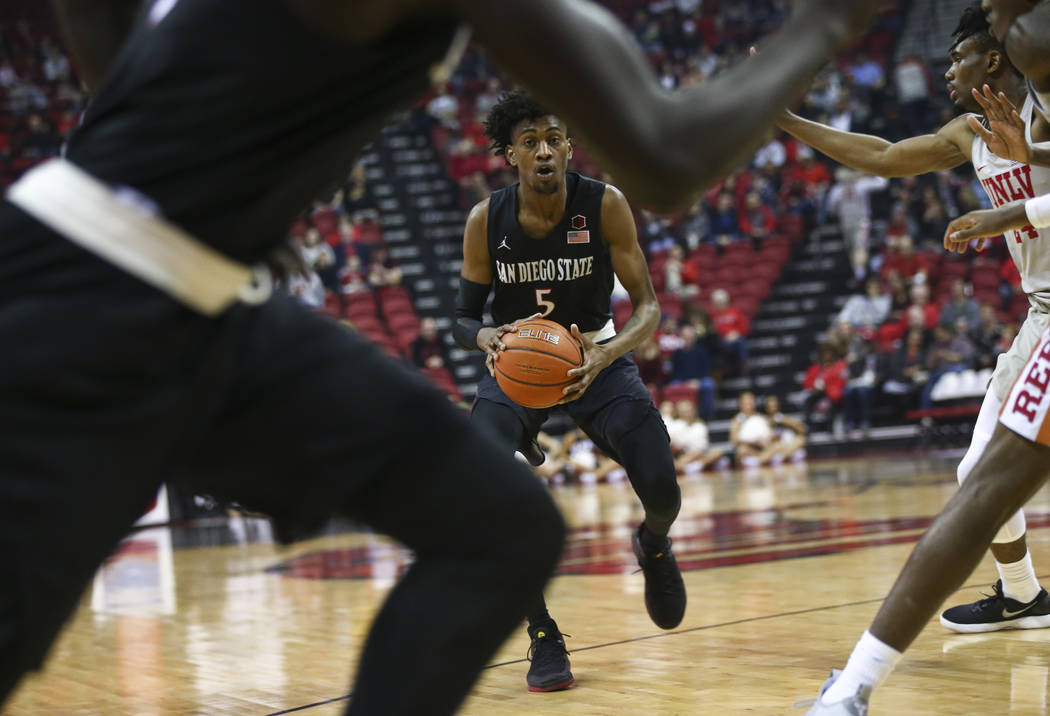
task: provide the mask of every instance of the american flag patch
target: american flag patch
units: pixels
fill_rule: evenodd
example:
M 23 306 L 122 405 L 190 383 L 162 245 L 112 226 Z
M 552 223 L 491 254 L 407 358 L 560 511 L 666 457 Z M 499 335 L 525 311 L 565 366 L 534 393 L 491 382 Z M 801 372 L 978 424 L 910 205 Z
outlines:
M 582 231 L 571 231 L 567 232 L 567 244 L 585 244 L 590 242 L 590 234 L 588 230 Z

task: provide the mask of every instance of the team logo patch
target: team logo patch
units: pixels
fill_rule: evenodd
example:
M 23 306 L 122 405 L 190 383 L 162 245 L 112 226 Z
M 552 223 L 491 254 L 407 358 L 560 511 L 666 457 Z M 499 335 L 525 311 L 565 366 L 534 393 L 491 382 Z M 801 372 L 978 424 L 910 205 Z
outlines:
M 577 215 L 571 218 L 571 228 L 575 230 L 581 230 L 586 228 L 586 217 L 582 215 Z

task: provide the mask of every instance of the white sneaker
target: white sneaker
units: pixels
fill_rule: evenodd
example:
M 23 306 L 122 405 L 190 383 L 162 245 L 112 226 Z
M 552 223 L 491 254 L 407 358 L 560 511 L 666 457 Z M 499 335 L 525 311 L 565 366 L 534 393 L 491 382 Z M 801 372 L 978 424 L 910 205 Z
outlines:
M 867 716 L 871 691 L 871 687 L 866 685 L 860 686 L 854 695 L 830 705 L 823 704 L 821 698 L 825 692 L 829 689 L 842 672 L 839 670 L 833 670 L 830 676 L 821 688 L 815 704 L 807 711 L 806 716 Z

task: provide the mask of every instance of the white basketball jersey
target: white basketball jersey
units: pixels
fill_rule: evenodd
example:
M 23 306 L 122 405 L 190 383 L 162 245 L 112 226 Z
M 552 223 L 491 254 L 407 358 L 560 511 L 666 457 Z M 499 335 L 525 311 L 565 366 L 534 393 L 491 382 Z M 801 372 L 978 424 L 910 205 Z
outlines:
M 996 207 L 1050 193 L 1050 168 L 1032 166 L 1000 158 L 989 150 L 987 145 L 979 136 L 975 136 L 972 148 L 972 162 L 978 177 L 992 204 Z M 1027 294 L 1040 293 L 1050 301 L 1050 229 L 1037 230 L 1030 225 L 1019 230 L 1007 232 L 1005 238 L 1010 253 L 1020 273 L 1023 289 Z M 1031 144 L 1031 129 L 1035 108 L 1035 104 L 1031 96 L 1027 96 L 1019 116 L 1025 121 L 1028 139 Z M 1038 145 L 1050 148 L 1050 141 Z

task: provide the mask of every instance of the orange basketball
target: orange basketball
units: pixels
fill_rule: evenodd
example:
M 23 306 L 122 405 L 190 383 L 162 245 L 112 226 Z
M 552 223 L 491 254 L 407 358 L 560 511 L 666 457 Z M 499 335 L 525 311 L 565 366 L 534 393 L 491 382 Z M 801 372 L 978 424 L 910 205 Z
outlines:
M 519 325 L 516 331 L 503 335 L 502 340 L 506 347 L 495 364 L 496 379 L 503 392 L 516 403 L 525 407 L 539 409 L 551 407 L 563 399 L 563 388 L 577 380 L 566 373 L 583 365 L 583 348 L 571 334 L 569 330 L 554 322 L 543 319 L 533 319 Z

